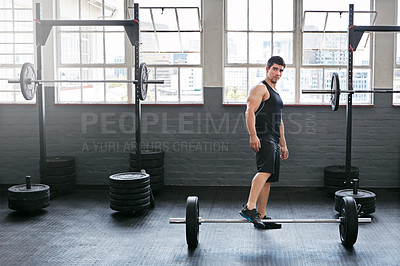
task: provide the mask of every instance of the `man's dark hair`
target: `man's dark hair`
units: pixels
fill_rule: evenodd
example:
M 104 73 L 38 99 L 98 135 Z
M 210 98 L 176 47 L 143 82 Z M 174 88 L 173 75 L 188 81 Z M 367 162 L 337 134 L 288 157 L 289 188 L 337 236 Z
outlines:
M 279 56 L 273 56 L 268 60 L 267 65 L 268 66 L 266 67 L 271 68 L 274 63 L 278 65 L 280 65 L 284 67 L 285 69 L 286 65 L 283 59 Z

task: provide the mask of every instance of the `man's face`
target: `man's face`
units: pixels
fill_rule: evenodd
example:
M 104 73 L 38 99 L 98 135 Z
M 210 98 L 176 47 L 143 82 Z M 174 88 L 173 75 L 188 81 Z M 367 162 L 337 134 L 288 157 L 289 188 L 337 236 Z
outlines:
M 274 63 L 270 68 L 266 67 L 267 75 L 267 76 L 271 81 L 273 83 L 277 83 L 277 81 L 281 78 L 284 68 L 282 65 L 279 65 Z

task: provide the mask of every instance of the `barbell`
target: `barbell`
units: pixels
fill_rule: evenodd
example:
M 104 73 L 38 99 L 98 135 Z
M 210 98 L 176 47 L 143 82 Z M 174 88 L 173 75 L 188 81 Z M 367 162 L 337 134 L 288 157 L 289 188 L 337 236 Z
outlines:
M 350 94 L 359 93 L 400 93 L 400 91 L 389 90 L 385 89 L 363 90 L 341 90 L 340 87 L 340 81 L 339 76 L 337 72 L 334 72 L 332 76 L 331 89 L 329 90 L 302 90 L 302 93 L 307 94 L 331 94 L 331 106 L 333 111 L 337 111 L 339 107 L 340 94 L 343 93 L 352 93 Z
M 162 80 L 148 80 L 148 72 L 146 63 L 141 63 L 139 67 L 139 80 L 37 80 L 37 76 L 33 64 L 29 63 L 24 63 L 21 68 L 20 77 L 18 80 L 8 80 L 8 83 L 20 83 L 20 88 L 24 98 L 27 100 L 32 100 L 36 94 L 37 88 L 39 83 L 134 83 L 138 83 L 139 89 L 139 98 L 144 101 L 147 95 L 147 90 L 148 84 L 162 84 L 165 82 Z
M 339 228 L 340 238 L 343 245 L 349 247 L 354 245 L 357 239 L 358 233 L 358 223 L 370 223 L 372 218 L 358 218 L 358 213 L 356 201 L 353 197 L 343 197 L 340 206 L 339 218 L 335 219 L 274 219 L 262 220 L 262 222 L 271 223 L 339 223 Z M 186 224 L 186 241 L 189 248 L 196 248 L 198 244 L 199 234 L 199 225 L 206 223 L 249 223 L 249 221 L 245 219 L 204 219 L 199 216 L 199 201 L 197 196 L 188 196 L 186 204 L 186 218 L 169 218 L 169 224 Z

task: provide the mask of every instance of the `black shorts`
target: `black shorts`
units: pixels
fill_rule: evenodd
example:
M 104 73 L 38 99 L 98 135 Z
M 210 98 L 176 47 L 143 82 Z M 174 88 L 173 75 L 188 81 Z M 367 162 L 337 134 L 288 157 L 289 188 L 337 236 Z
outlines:
M 256 154 L 257 171 L 260 172 L 271 173 L 271 175 L 266 182 L 279 182 L 280 156 L 280 145 L 274 141 L 269 139 L 264 139 L 260 138 L 261 146 L 260 150 Z

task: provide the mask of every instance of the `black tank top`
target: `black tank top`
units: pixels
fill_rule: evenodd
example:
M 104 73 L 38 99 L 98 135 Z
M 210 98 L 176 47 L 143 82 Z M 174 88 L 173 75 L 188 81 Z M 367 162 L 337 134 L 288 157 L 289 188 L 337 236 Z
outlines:
M 280 128 L 282 115 L 283 103 L 281 98 L 279 94 L 275 90 L 271 88 L 265 80 L 261 81 L 266 87 L 268 89 L 270 96 L 268 100 L 262 102 L 258 108 L 255 113 L 256 119 L 255 125 L 257 134 L 260 138 L 266 138 L 275 142 L 279 144 L 280 138 Z

